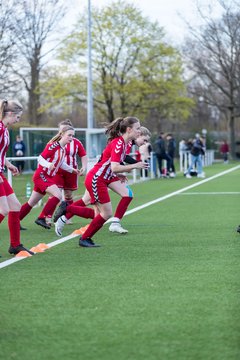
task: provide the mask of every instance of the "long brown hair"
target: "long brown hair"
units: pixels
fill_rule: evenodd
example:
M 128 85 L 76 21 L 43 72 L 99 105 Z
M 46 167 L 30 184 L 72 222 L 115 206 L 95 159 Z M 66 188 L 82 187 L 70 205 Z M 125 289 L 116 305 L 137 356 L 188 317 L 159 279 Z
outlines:
M 51 143 L 59 141 L 62 138 L 63 134 L 70 130 L 73 130 L 74 132 L 74 128 L 72 126 L 68 125 L 65 126 L 48 142 L 48 144 Z
M 118 118 L 116 119 L 105 127 L 106 129 L 105 133 L 108 137 L 108 142 L 114 139 L 115 138 L 120 136 L 125 133 L 128 127 L 132 127 L 135 123 L 139 122 L 139 119 L 135 117 L 127 117 L 123 118 Z
M 3 119 L 8 112 L 18 113 L 23 111 L 23 107 L 19 101 L 15 100 L 9 100 L 3 99 L 5 100 L 1 100 L 0 107 L 0 119 Z

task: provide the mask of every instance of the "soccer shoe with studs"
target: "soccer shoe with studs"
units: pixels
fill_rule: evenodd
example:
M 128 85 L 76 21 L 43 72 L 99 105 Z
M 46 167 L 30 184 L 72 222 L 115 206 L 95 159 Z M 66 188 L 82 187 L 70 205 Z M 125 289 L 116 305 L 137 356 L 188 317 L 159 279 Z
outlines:
M 17 255 L 19 252 L 24 251 L 28 252 L 30 255 L 34 255 L 35 253 L 30 250 L 26 249 L 22 244 L 19 244 L 19 245 L 15 247 L 11 246 L 10 246 L 8 251 L 9 253 L 10 254 Z
M 82 237 L 80 237 L 79 242 L 79 246 L 84 247 L 100 247 L 100 245 L 96 244 L 92 241 L 93 240 L 89 238 L 85 239 L 82 239 Z
M 62 201 L 61 203 L 55 212 L 53 219 L 53 220 L 55 224 L 59 218 L 63 215 L 65 215 L 67 206 L 68 206 L 68 203 L 66 201 Z
M 47 229 L 51 229 L 51 226 L 50 225 L 46 223 L 46 219 L 44 218 L 37 218 L 35 221 L 36 224 L 43 227 L 43 228 Z
M 109 228 L 110 233 L 111 232 L 114 232 L 122 234 L 124 234 L 128 233 L 128 230 L 124 229 L 119 222 L 112 222 Z

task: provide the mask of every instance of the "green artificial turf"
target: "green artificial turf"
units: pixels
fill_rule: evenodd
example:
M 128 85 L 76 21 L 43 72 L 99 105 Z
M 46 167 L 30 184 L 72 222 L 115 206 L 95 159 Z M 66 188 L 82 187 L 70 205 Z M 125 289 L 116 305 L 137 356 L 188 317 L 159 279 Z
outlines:
M 240 187 L 239 183 L 240 169 L 124 217 L 123 224 L 130 232 L 126 235 L 110 234 L 107 224 L 93 238 L 102 248 L 84 249 L 78 246 L 77 237 L 35 256 L 21 261 L 0 270 L 0 304 L 1 308 L 0 349 L 2 359 L 38 360 L 42 359 L 125 360 L 166 360 L 236 360 L 240 358 L 240 283 L 239 279 L 240 265 L 240 236 L 235 230 L 240 221 Z M 185 179 L 181 174 L 175 179 L 158 179 L 132 185 L 135 196 L 129 210 L 200 181 L 201 179 Z M 22 222 L 29 229 L 22 232 L 22 241 L 28 248 L 41 242 L 49 243 L 57 239 L 53 229 L 46 231 L 33 223 L 41 208 L 35 208 Z M 1 224 L 1 261 L 9 260 L 7 220 Z M 21 202 L 24 202 L 26 175 L 14 180 L 14 186 Z M 238 164 L 218 164 L 205 169 L 208 177 Z M 74 218 L 74 224 L 65 228 L 64 236 L 70 234 L 74 229 L 87 224 L 86 220 Z M 114 208 L 119 198 L 111 192 Z M 239 194 L 223 194 L 226 192 L 239 192 Z

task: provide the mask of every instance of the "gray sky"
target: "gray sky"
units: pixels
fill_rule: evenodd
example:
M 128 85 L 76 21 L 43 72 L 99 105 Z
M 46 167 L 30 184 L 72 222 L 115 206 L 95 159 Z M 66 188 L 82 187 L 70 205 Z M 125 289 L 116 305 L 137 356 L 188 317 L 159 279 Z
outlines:
M 148 17 L 153 20 L 157 20 L 160 25 L 164 27 L 167 37 L 170 41 L 176 44 L 183 40 L 185 34 L 187 34 L 187 30 L 183 20 L 180 18 L 179 14 L 181 14 L 186 20 L 192 24 L 197 24 L 199 20 L 196 14 L 196 8 L 195 4 L 197 0 L 128 0 L 130 2 L 134 4 L 141 10 L 143 15 Z M 198 2 L 206 9 L 210 3 L 214 8 L 214 15 L 216 16 L 220 14 L 219 10 L 219 6 L 217 4 L 217 0 L 198 0 Z M 82 12 L 84 8 L 88 6 L 88 0 L 74 0 L 75 4 L 73 14 L 77 14 L 78 12 Z M 108 0 L 91 0 L 91 4 L 97 7 L 101 7 L 108 4 L 112 2 Z

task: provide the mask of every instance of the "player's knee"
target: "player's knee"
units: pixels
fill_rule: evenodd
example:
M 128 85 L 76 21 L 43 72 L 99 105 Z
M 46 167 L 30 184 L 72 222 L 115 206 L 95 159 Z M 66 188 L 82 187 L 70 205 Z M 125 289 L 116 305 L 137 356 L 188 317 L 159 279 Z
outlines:
M 65 195 L 65 201 L 70 202 L 74 201 L 73 200 L 73 197 L 70 195 Z
M 9 209 L 0 209 L 0 214 L 1 214 L 5 217 L 8 215 L 9 211 Z

